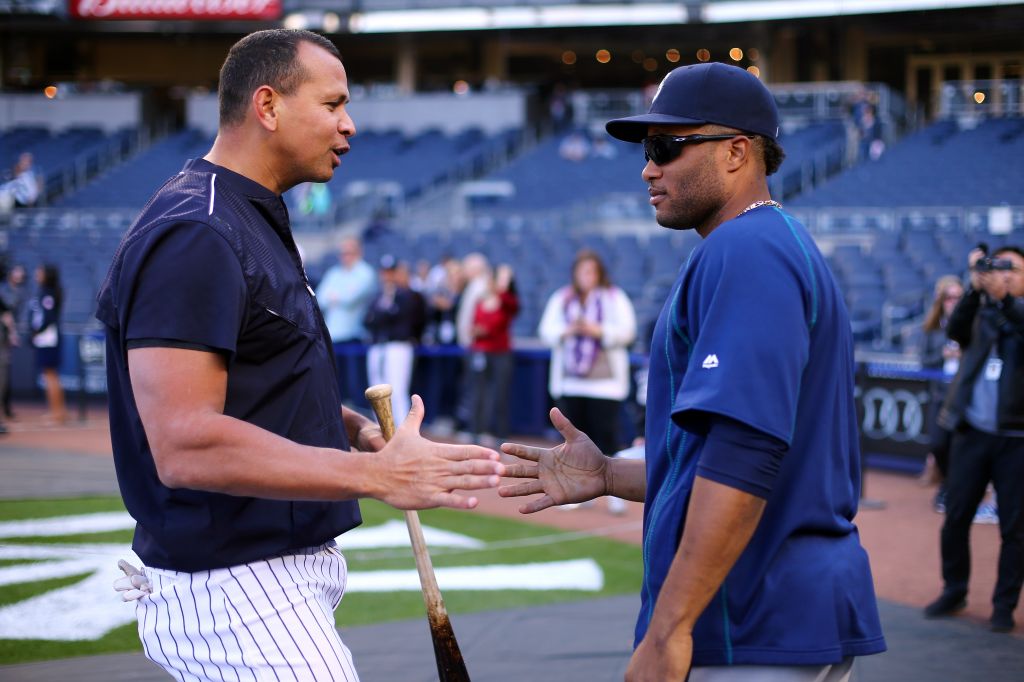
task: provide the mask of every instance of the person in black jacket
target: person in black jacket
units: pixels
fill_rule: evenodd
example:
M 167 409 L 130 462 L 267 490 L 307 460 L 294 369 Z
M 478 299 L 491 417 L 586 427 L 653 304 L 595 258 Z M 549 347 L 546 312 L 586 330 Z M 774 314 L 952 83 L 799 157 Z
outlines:
M 992 631 L 1009 632 L 1015 625 L 1013 616 L 1024 581 L 1024 251 L 1013 246 L 997 250 L 991 259 L 981 247 L 970 252 L 970 287 L 952 314 L 947 325 L 948 336 L 963 348 L 961 363 L 939 415 L 940 425 L 954 432 L 946 497 L 946 517 L 941 533 L 943 593 L 924 610 L 927 617 L 947 616 L 965 607 L 970 569 L 969 534 L 974 513 L 990 480 L 995 486 L 1002 543 L 990 622 Z
M 368 378 L 370 385 L 389 383 L 392 387 L 393 414 L 396 424 L 401 424 L 410 409 L 410 393 L 415 347 L 422 329 L 424 317 L 423 299 L 404 284 L 399 262 L 392 255 L 384 255 L 380 262 L 380 286 L 378 295 L 368 309 L 363 324 L 371 335 L 372 343 L 367 352 Z

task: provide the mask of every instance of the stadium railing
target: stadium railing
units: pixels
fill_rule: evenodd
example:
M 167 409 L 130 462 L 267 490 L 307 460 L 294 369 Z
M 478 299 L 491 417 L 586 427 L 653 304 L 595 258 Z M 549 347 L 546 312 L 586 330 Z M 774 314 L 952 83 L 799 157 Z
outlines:
M 939 101 L 938 118 L 1024 116 L 1024 79 L 989 79 L 987 80 L 964 80 L 943 82 L 939 90 Z

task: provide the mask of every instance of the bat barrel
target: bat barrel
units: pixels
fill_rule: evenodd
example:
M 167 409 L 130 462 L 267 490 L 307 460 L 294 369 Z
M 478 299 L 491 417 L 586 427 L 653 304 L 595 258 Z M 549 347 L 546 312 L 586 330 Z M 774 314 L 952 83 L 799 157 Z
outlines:
M 469 682 L 469 676 L 438 586 L 418 516 L 417 511 L 406 511 L 405 515 L 415 560 L 421 583 L 435 654 L 435 658 L 440 682 Z M 385 383 L 366 388 L 365 395 L 375 413 L 385 440 L 390 441 L 394 434 L 395 428 L 391 404 L 392 387 Z

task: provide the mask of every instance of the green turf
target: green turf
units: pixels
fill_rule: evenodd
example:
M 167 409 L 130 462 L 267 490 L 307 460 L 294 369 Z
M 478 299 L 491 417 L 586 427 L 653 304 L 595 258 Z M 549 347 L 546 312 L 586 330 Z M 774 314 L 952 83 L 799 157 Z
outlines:
M 141 651 L 138 636 L 138 626 L 133 622 L 110 632 L 98 641 L 58 642 L 42 640 L 0 640 L 0 665 L 57 659 L 78 656 Z
M 3 542 L 9 544 L 37 545 L 42 544 L 81 544 L 86 543 L 123 544 L 128 548 L 131 544 L 134 530 L 116 530 L 87 534 L 77 534 L 58 536 L 30 537 L 20 537 L 4 538 Z
M 71 585 L 87 577 L 88 573 L 79 575 L 57 578 L 27 583 L 17 583 L 10 585 L 5 585 L 0 591 L 0 607 L 30 598 L 46 592 Z
M 636 546 L 602 538 L 584 536 L 526 522 L 452 510 L 431 510 L 419 513 L 423 524 L 471 536 L 494 546 L 481 551 L 438 547 L 431 550 L 433 562 L 436 567 L 544 562 L 591 558 L 601 566 L 606 581 L 601 592 L 508 590 L 504 591 L 448 591 L 443 597 L 451 614 L 526 606 L 638 592 L 641 578 L 640 550 Z M 0 640 L 0 664 L 6 664 L 111 652 L 141 651 L 135 624 L 128 624 L 93 642 L 53 642 L 33 640 Z M 419 591 L 383 593 L 354 593 L 346 595 L 335 615 L 338 626 L 346 627 L 413 618 L 424 618 L 424 606 Z M 123 510 L 121 500 L 113 496 L 75 499 L 0 501 L 0 521 Z M 410 548 L 351 550 L 345 553 L 350 571 L 415 568 Z M 127 549 L 131 541 L 131 530 L 59 537 L 3 539 L 2 544 L 59 543 L 123 543 Z M 0 604 L 10 604 L 82 579 L 77 577 L 0 587 Z M 375 526 L 392 519 L 402 520 L 403 514 L 378 502 L 361 502 L 365 526 Z M 16 559 L 0 566 L 26 562 Z
M 17 565 L 22 565 L 41 562 L 39 561 L 46 561 L 42 559 L 0 559 L 0 568 Z
M 99 497 L 12 500 L 0 500 L 0 521 L 43 518 L 113 511 L 124 511 L 124 505 L 119 497 L 103 496 Z

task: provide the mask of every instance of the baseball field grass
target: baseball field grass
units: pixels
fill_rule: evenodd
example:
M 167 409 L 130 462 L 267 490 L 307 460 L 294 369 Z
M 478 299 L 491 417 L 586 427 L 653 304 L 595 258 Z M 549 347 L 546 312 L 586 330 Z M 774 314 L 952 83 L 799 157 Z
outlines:
M 449 612 L 455 614 L 586 599 L 617 594 L 638 593 L 641 577 L 640 548 L 614 540 L 493 516 L 448 510 L 432 510 L 419 513 L 423 525 L 479 540 L 475 547 L 430 547 L 435 569 L 492 565 L 514 565 L 592 559 L 604 574 L 601 588 L 588 590 L 556 589 L 448 590 L 441 586 Z M 134 621 L 92 639 L 57 641 L 38 639 L 0 639 L 0 665 L 104 653 L 141 651 Z M 347 593 L 335 614 L 339 628 L 405 619 L 424 618 L 424 607 L 419 590 Z M 115 496 L 65 499 L 0 501 L 0 522 L 125 511 L 120 499 Z M 75 545 L 73 552 L 88 554 L 88 544 L 123 545 L 127 554 L 131 541 L 131 529 L 44 537 L 5 537 L 0 540 L 0 549 L 44 545 Z M 410 547 L 373 547 L 345 550 L 350 573 L 391 570 L 415 570 Z M 75 585 L 93 576 L 96 571 L 36 580 L 0 581 L 0 621 L 5 608 L 68 586 Z M 361 503 L 365 528 L 403 519 L 402 513 L 373 501 Z M 51 624 L 72 616 L 66 612 L 75 608 L 73 601 L 64 608 L 41 609 L 30 616 Z M 45 564 L 48 559 L 0 559 L 0 571 Z M 108 569 L 98 568 L 99 573 L 109 573 L 109 584 L 121 574 L 112 562 Z M 111 609 L 132 609 L 121 603 L 110 588 Z

